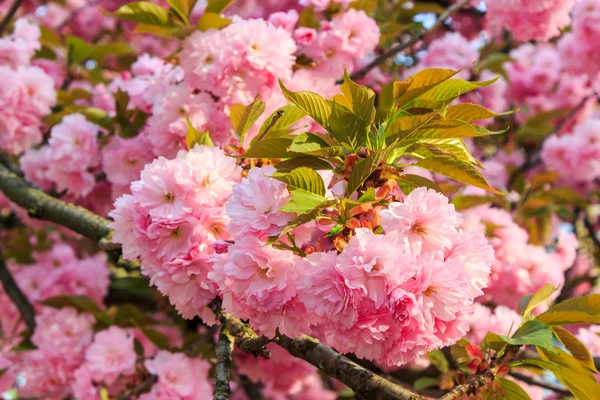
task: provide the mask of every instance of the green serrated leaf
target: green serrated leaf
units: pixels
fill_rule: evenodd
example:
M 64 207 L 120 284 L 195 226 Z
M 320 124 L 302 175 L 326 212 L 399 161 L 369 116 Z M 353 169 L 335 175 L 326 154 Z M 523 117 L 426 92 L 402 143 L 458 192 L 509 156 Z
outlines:
M 533 295 L 523 313 L 525 317 L 534 309 L 541 304 L 556 292 L 557 288 L 550 284 L 546 284 L 541 288 Z
M 280 208 L 281 211 L 286 212 L 290 212 L 297 213 L 301 214 L 306 213 L 318 207 L 323 203 L 327 201 L 326 197 L 304 190 L 300 189 L 296 189 L 289 192 L 292 196 L 292 198 L 287 204 Z
M 574 358 L 578 360 L 586 367 L 595 372 L 598 372 L 595 365 L 593 358 L 589 351 L 582 342 L 578 340 L 572 333 L 565 329 L 559 326 L 553 326 L 552 328 L 556 336 L 565 347 L 571 354 Z
M 293 191 L 293 189 L 301 189 L 315 194 L 321 196 L 325 196 L 326 190 L 323 180 L 319 174 L 314 170 L 308 167 L 299 167 L 287 173 L 282 174 L 278 173 L 272 177 L 287 184 L 289 190 Z
M 259 130 L 259 134 L 252 140 L 251 145 L 260 137 L 266 138 L 271 137 L 278 132 L 291 132 L 290 126 L 306 116 L 306 113 L 294 104 L 289 104 L 280 108 L 271 114 L 264 122 Z M 277 118 L 275 124 L 271 125 L 274 118 Z M 269 129 L 266 135 L 263 134 Z
M 288 137 L 276 137 L 272 138 L 264 139 L 256 143 L 247 150 L 244 154 L 238 157 L 249 158 L 264 158 L 268 159 L 272 158 L 276 159 L 281 158 L 288 158 L 296 154 L 291 152 L 287 149 L 293 144 L 293 139 Z
M 480 105 L 469 103 L 461 103 L 459 104 L 450 106 L 445 113 L 445 118 L 459 120 L 469 122 L 498 117 L 498 116 L 509 115 L 515 112 L 511 111 L 500 113 L 496 113 Z
M 192 124 L 190 120 L 186 116 L 187 126 L 188 128 L 186 134 L 186 143 L 188 150 L 193 149 L 195 145 L 201 145 L 205 146 L 214 147 L 214 144 L 211 139 L 208 131 L 198 131 Z
M 600 294 L 592 294 L 590 295 L 566 300 L 552 306 L 548 310 L 537 317 L 536 320 L 542 322 L 552 325 L 585 324 L 600 324 Z
M 246 106 L 239 104 L 234 104 L 230 110 L 230 117 L 233 127 L 240 138 L 240 143 L 243 143 L 246 134 L 256 121 L 263 113 L 265 109 L 265 103 L 260 100 L 257 95 L 254 99 L 253 102 Z
M 293 229 L 299 226 L 319 218 L 319 216 L 323 209 L 330 207 L 336 204 L 336 200 L 328 200 L 319 204 L 315 207 L 309 211 L 299 215 L 288 224 L 282 231 L 280 235 L 284 235 L 289 232 Z
M 504 393 L 503 399 L 508 400 L 531 400 L 530 396 L 527 393 L 524 389 L 515 382 L 511 380 L 503 378 L 498 378 L 498 381 Z
M 216 29 L 218 30 L 224 28 L 228 26 L 232 23 L 231 19 L 224 17 L 219 14 L 211 12 L 206 12 L 198 19 L 197 26 L 200 31 L 207 31 L 212 29 Z
M 330 103 L 326 101 L 323 97 L 315 93 L 306 91 L 296 92 L 291 92 L 285 87 L 281 81 L 279 81 L 282 90 L 286 98 L 297 106 L 304 112 L 312 118 L 324 128 L 328 131 L 328 122 L 332 111 L 332 107 Z
M 507 343 L 513 345 L 534 345 L 551 351 L 555 351 L 552 343 L 553 333 L 552 329 L 549 325 L 535 321 L 527 321 L 510 337 L 501 335 L 497 335 Z
M 308 157 L 296 157 L 277 163 L 274 167 L 280 172 L 288 172 L 296 168 L 304 166 L 309 167 L 317 171 L 320 170 L 331 170 L 333 167 L 326 161 L 319 158 L 306 156 Z
M 341 144 L 354 151 L 358 151 L 367 141 L 367 128 L 370 126 L 341 103 L 335 102 L 332 104 L 331 113 L 327 123 L 332 136 Z
M 442 83 L 446 81 L 459 72 L 454 70 L 434 68 L 429 68 L 421 71 L 410 77 L 404 82 L 394 82 L 394 97 L 397 103 L 401 105 L 401 106 L 406 105 Z
M 348 71 L 344 71 L 344 80 L 341 86 L 341 90 L 345 97 L 350 100 L 351 109 L 355 115 L 356 115 L 368 125 L 372 122 L 375 116 L 375 106 L 374 108 L 376 93 L 371 89 L 357 84 L 353 82 L 347 72 Z
M 482 174 L 474 167 L 468 163 L 460 161 L 455 158 L 447 156 L 433 156 L 419 161 L 416 166 L 427 169 L 431 171 L 451 178 L 460 182 L 480 188 L 499 195 L 500 192 L 490 186 Z
M 450 79 L 446 80 L 420 96 L 417 102 L 413 102 L 413 106 L 420 106 L 419 101 L 435 101 L 447 103 L 452 101 L 462 95 L 483 87 L 488 86 L 496 82 L 500 77 L 495 78 L 487 81 L 477 82 L 471 82 L 460 79 Z
M 336 235 L 341 232 L 344 228 L 344 225 L 342 224 L 336 224 L 326 235 L 326 237 L 332 237 Z
M 368 157 L 358 162 L 353 169 L 348 180 L 347 191 L 348 195 L 352 195 L 379 166 L 381 164 L 386 162 L 389 155 L 393 152 L 396 145 L 394 144 L 381 150 L 372 152 Z
M 323 157 L 337 157 L 343 155 L 343 149 L 339 146 L 332 146 L 317 134 L 309 133 L 302 133 L 294 138 L 293 142 L 289 149 L 292 152 Z
M 189 23 L 189 16 L 197 1 L 198 0 L 166 0 L 167 2 L 179 16 L 184 22 Z
M 397 180 L 399 186 L 406 195 L 410 194 L 414 190 L 420 187 L 426 187 L 434 190 L 439 193 L 443 193 L 441 189 L 438 184 L 428 179 L 418 175 L 409 174 L 405 174 L 400 176 Z
M 149 25 L 164 26 L 170 26 L 169 15 L 169 11 L 166 9 L 154 3 L 143 1 L 126 4 L 120 7 L 114 14 L 117 18 Z

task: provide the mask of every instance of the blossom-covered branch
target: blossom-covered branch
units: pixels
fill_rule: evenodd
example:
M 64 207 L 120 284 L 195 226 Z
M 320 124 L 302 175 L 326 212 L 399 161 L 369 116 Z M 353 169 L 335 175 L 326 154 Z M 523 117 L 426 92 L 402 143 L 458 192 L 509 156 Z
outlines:
M 216 361 L 214 396 L 214 400 L 227 400 L 231 397 L 230 377 L 232 361 L 232 354 L 234 346 L 234 339 L 224 326 L 221 330 L 216 346 L 215 345 Z

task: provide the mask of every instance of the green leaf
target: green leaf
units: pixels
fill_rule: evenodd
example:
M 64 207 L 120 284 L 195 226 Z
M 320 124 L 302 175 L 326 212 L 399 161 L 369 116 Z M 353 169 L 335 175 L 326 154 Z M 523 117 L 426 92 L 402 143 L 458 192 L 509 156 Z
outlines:
M 324 128 L 328 130 L 328 121 L 331 115 L 332 107 L 330 103 L 326 101 L 323 97 L 315 93 L 307 91 L 295 92 L 291 92 L 285 87 L 281 81 L 279 81 L 282 90 L 286 98 L 297 106 L 304 112 L 312 118 Z
M 265 103 L 258 99 L 258 95 L 254 98 L 253 102 L 246 106 L 239 104 L 234 104 L 230 110 L 230 118 L 233 126 L 240 139 L 240 143 L 243 143 L 246 134 L 256 121 L 263 113 L 265 109 Z
M 331 170 L 332 166 L 326 161 L 319 158 L 307 156 L 305 157 L 296 157 L 277 163 L 274 167 L 280 172 L 288 172 L 299 167 L 305 166 L 315 170 Z
M 358 151 L 367 141 L 367 129 L 369 125 L 346 107 L 338 102 L 334 102 L 332 106 L 330 115 L 328 121 L 329 130 L 334 138 L 340 143 L 344 145 L 348 148 L 354 151 Z
M 280 108 L 271 114 L 263 123 L 259 131 L 259 134 L 252 140 L 251 144 L 253 144 L 258 138 L 262 136 L 267 129 L 270 131 L 262 138 L 272 137 L 274 134 L 281 136 L 276 132 L 284 132 L 287 134 L 293 130 L 288 127 L 307 115 L 303 111 L 294 104 L 288 104 L 285 106 Z M 274 118 L 277 118 L 275 123 L 271 126 L 272 122 Z
M 424 125 L 417 129 L 403 135 L 398 135 L 397 137 L 404 140 L 416 142 L 422 139 L 434 139 L 455 138 L 476 137 L 502 134 L 507 130 L 499 131 L 492 131 L 477 125 L 473 125 L 463 121 L 446 119 L 447 120 L 434 120 Z
M 511 380 L 504 378 L 499 378 L 497 379 L 504 393 L 503 399 L 510 400 L 531 400 L 530 396 L 527 393 L 524 389 L 515 382 Z
M 344 225 L 342 224 L 336 224 L 326 235 L 326 237 L 332 237 L 336 235 L 341 232 L 344 228 Z
M 451 202 L 455 207 L 456 210 L 459 211 L 465 210 L 470 208 L 489 203 L 493 198 L 490 196 L 463 195 L 460 195 L 453 198 Z
M 167 336 L 154 329 L 149 328 L 145 326 L 137 326 L 151 342 L 157 347 L 162 350 L 166 350 L 170 349 L 170 345 Z
M 217 13 L 221 13 L 226 9 L 232 4 L 234 0 L 208 0 L 208 3 L 205 11 L 208 12 Z
M 597 394 L 600 393 L 600 386 L 596 381 L 592 372 L 571 355 L 559 349 L 556 349 L 556 355 L 542 348 L 538 348 L 538 352 L 543 360 L 548 362 L 547 369 L 553 372 L 560 382 L 567 387 L 578 400 L 597 400 Z
M 502 113 L 496 113 L 482 106 L 476 104 L 468 103 L 461 103 L 456 105 L 450 106 L 445 113 L 445 117 L 449 119 L 454 119 L 469 122 L 481 120 L 489 118 L 494 118 L 503 115 L 508 115 L 513 113 L 513 111 Z
M 71 65 L 75 65 L 79 64 L 87 58 L 91 52 L 92 47 L 82 39 L 71 35 L 67 37 L 66 43 L 68 50 L 68 55 L 67 59 Z
M 407 136 L 414 131 L 424 126 L 440 115 L 437 111 L 424 114 L 412 115 L 398 115 L 391 123 L 387 125 L 385 132 L 386 142 L 390 143 L 399 138 L 402 138 Z
M 133 49 L 126 43 L 122 42 L 112 42 L 107 44 L 90 46 L 86 59 L 92 59 L 100 61 L 111 54 L 115 56 L 129 54 L 133 53 Z
M 407 195 L 409 194 L 414 190 L 420 187 L 426 187 L 434 190 L 440 193 L 443 193 L 441 189 L 438 184 L 426 178 L 422 177 L 418 175 L 409 174 L 405 174 L 400 176 L 397 180 L 398 184 L 403 192 Z
M 58 112 L 47 116 L 43 120 L 47 125 L 52 126 L 59 124 L 64 116 L 76 113 L 79 113 L 85 116 L 87 120 L 109 130 L 113 129 L 113 123 L 111 119 L 105 111 L 101 109 L 93 107 L 87 107 L 73 104 L 64 108 Z
M 293 142 L 289 149 L 292 152 L 324 157 L 337 157 L 343 155 L 343 149 L 339 146 L 332 146 L 321 137 L 319 135 L 311 133 L 302 133 L 294 138 Z
M 166 26 L 170 25 L 169 20 L 169 14 L 168 10 L 156 4 L 145 1 L 140 1 L 126 4 L 120 7 L 114 14 L 117 18 L 149 25 Z
M 552 306 L 545 312 L 537 317 L 536 320 L 542 322 L 552 325 L 583 324 L 600 324 L 600 294 L 592 294 L 590 295 L 566 300 Z
M 553 351 L 554 351 L 554 347 L 552 343 L 553 333 L 552 329 L 549 325 L 536 321 L 527 321 L 510 337 L 499 335 L 506 343 L 514 345 L 533 345 Z
M 417 379 L 413 384 L 413 389 L 416 391 L 421 391 L 421 390 L 433 387 L 438 387 L 440 383 L 440 379 L 439 378 L 429 377 L 424 377 Z
M 474 167 L 470 164 L 449 156 L 433 156 L 419 161 L 416 166 L 427 169 L 431 171 L 451 178 L 460 182 L 480 188 L 496 194 L 501 193 L 490 186 L 482 174 Z
M 355 115 L 356 115 L 367 124 L 370 124 L 373 120 L 375 116 L 375 108 L 374 108 L 376 93 L 371 89 L 357 84 L 353 82 L 347 72 L 348 71 L 344 71 L 344 79 L 341 88 L 342 93 L 350 100 L 351 109 Z
M 536 292 L 530 300 L 528 304 L 523 313 L 525 317 L 534 309 L 541 304 L 556 292 L 557 288 L 550 284 L 546 284 Z
M 326 190 L 323 180 L 319 174 L 313 169 L 306 167 L 301 167 L 295 169 L 288 173 L 281 174 L 277 173 L 272 177 L 287 184 L 290 191 L 294 189 L 301 189 L 315 194 L 321 196 L 325 196 Z
M 287 204 L 280 208 L 281 211 L 286 212 L 300 213 L 301 214 L 306 213 L 316 208 L 328 200 L 324 197 L 319 195 L 305 190 L 299 189 L 290 191 L 292 198 Z
M 197 26 L 199 30 L 204 32 L 212 29 L 216 29 L 218 30 L 224 28 L 228 26 L 232 23 L 231 19 L 224 17 L 216 13 L 209 12 L 205 12 L 199 19 L 197 23 Z
M 459 72 L 454 70 L 434 68 L 428 68 L 430 69 L 425 69 L 408 78 L 406 82 L 394 82 L 394 97 L 397 103 L 401 105 L 405 105 L 447 80 Z
M 165 0 L 181 18 L 184 22 L 189 23 L 188 18 L 197 1 L 198 0 Z
M 449 79 L 436 86 L 419 97 L 418 101 L 412 104 L 415 106 L 419 106 L 419 101 L 423 100 L 424 101 L 430 100 L 447 103 L 452 101 L 461 95 L 471 92 L 482 87 L 488 86 L 496 82 L 500 78 L 498 77 L 491 80 L 479 82 L 471 82 L 460 79 Z
M 264 139 L 256 143 L 251 147 L 242 155 L 239 157 L 248 158 L 287 158 L 293 155 L 288 149 L 293 142 L 293 139 L 288 137 L 277 137 L 271 138 Z
M 376 201 L 376 194 L 375 189 L 371 187 L 372 188 L 368 188 L 358 199 L 358 202 L 361 203 L 373 202 Z
M 188 117 L 186 117 L 187 125 L 188 128 L 186 134 L 186 142 L 188 150 L 193 149 L 195 145 L 201 145 L 205 146 L 214 147 L 214 144 L 211 139 L 208 131 L 198 131 L 192 124 Z
M 427 352 L 427 357 L 430 359 L 437 369 L 441 372 L 448 372 L 449 370 L 449 364 L 447 359 L 443 352 L 440 350 L 435 350 L 428 353 Z
M 282 231 L 280 235 L 284 235 L 289 232 L 293 229 L 299 226 L 319 218 L 319 216 L 323 209 L 330 207 L 336 204 L 336 200 L 326 200 L 307 212 L 299 215 L 294 219 L 290 222 L 287 225 Z
M 556 336 L 565 347 L 571 354 L 574 358 L 578 360 L 586 367 L 595 372 L 598 372 L 595 366 L 595 364 L 592 356 L 584 344 L 579 341 L 572 333 L 565 329 L 559 326 L 553 326 L 552 328 Z
M 353 169 L 348 180 L 347 193 L 351 196 L 369 177 L 379 166 L 382 163 L 386 162 L 389 156 L 394 149 L 395 145 L 391 145 L 382 150 L 375 151 L 366 158 L 358 162 Z
M 112 321 L 110 319 L 106 314 L 91 298 L 84 296 L 78 296 L 60 295 L 45 300 L 41 303 L 54 308 L 72 307 L 81 312 L 87 312 L 93 314 L 97 320 L 102 322 L 107 325 L 110 325 Z
M 413 151 L 426 157 L 433 155 L 450 155 L 461 161 L 480 167 L 482 167 L 478 160 L 472 156 L 470 151 L 462 139 L 452 138 L 448 139 L 427 139 L 419 140 L 417 144 L 417 149 Z

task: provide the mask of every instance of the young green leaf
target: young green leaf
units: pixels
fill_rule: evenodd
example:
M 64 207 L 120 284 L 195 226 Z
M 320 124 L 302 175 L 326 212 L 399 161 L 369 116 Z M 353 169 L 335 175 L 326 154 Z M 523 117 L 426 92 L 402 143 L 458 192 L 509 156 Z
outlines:
M 408 104 L 415 99 L 449 79 L 460 71 L 446 69 L 432 68 L 425 69 L 417 73 L 404 82 L 394 82 L 394 97 L 397 103 L 403 106 Z
M 289 190 L 297 189 L 301 189 L 321 196 L 325 196 L 326 190 L 323 180 L 319 174 L 313 169 L 306 167 L 299 167 L 287 173 L 277 173 L 272 177 L 287 184 Z
M 445 118 L 459 120 L 469 122 L 498 117 L 499 116 L 512 114 L 512 111 L 501 113 L 496 113 L 480 105 L 469 103 L 462 103 L 450 106 L 445 113 Z
M 556 336 L 565 347 L 571 354 L 574 358 L 578 360 L 586 367 L 595 372 L 598 372 L 595 366 L 593 358 L 589 351 L 584 344 L 579 341 L 572 333 L 565 329 L 559 326 L 553 326 L 552 328 Z
M 327 101 L 321 96 L 315 93 L 307 91 L 293 92 L 286 88 L 280 80 L 279 82 L 282 90 L 286 98 L 297 106 L 304 112 L 312 118 L 324 128 L 328 130 L 328 123 L 332 110 L 331 103 Z
M 186 141 L 187 147 L 190 151 L 196 144 L 207 146 L 214 147 L 214 144 L 211 139 L 208 131 L 199 131 L 191 124 L 190 119 L 186 117 L 187 124 L 188 128 L 186 134 Z
M 208 3 L 204 12 L 221 13 L 224 11 L 232 4 L 234 0 L 208 0 Z
M 477 82 L 471 82 L 460 79 L 450 79 L 446 80 L 420 96 L 419 96 L 418 100 L 413 103 L 412 106 L 418 107 L 422 106 L 419 104 L 422 100 L 426 105 L 428 101 L 435 101 L 445 103 L 449 103 L 453 101 L 461 95 L 471 92 L 482 87 L 488 86 L 496 82 L 500 77 L 495 78 L 487 81 Z
M 228 26 L 232 23 L 231 19 L 224 17 L 216 13 L 209 12 L 205 12 L 199 19 L 197 23 L 197 26 L 199 30 L 204 32 L 212 29 L 216 29 L 218 30 L 224 28 Z
M 525 317 L 534 309 L 541 304 L 556 292 L 557 288 L 550 284 L 546 284 L 536 292 L 530 300 L 528 304 L 523 313 Z
M 530 396 L 527 393 L 521 386 L 515 382 L 511 380 L 504 378 L 498 378 L 498 381 L 504 393 L 503 399 L 510 400 L 531 400 Z
M 367 141 L 367 129 L 369 125 L 346 107 L 338 102 L 334 102 L 331 109 L 331 113 L 327 122 L 332 136 L 340 143 L 349 149 L 357 152 Z
M 535 321 L 527 321 L 510 337 L 501 335 L 497 335 L 507 343 L 513 345 L 534 345 L 554 352 L 554 347 L 552 343 L 553 333 L 552 329 L 549 325 Z
M 300 189 L 296 189 L 289 192 L 292 196 L 292 198 L 286 205 L 280 208 L 281 211 L 286 212 L 292 212 L 301 214 L 306 213 L 316 208 L 328 200 L 324 197 L 319 195 L 305 190 Z
M 353 82 L 347 72 L 348 71 L 344 71 L 344 81 L 341 86 L 341 90 L 345 97 L 349 100 L 352 112 L 369 125 L 372 122 L 375 116 L 375 108 L 374 108 L 376 93 L 371 89 L 357 84 Z
M 317 171 L 320 170 L 330 170 L 333 168 L 331 164 L 326 161 L 316 157 L 304 156 L 300 157 L 296 157 L 286 160 L 282 161 L 276 164 L 275 167 L 279 172 L 288 172 L 299 167 L 309 167 Z
M 480 188 L 499 195 L 500 192 L 490 186 L 482 174 L 470 164 L 449 156 L 433 156 L 419 161 L 416 166 L 427 169 L 431 171 L 451 178 L 460 182 Z
M 167 26 L 173 25 L 169 21 L 169 11 L 166 9 L 154 3 L 146 1 L 140 1 L 126 4 L 120 7 L 114 14 L 118 18 L 148 25 Z
M 583 324 L 600 324 L 600 294 L 592 294 L 590 295 L 566 300 L 552 306 L 548 310 L 537 317 L 536 320 L 552 325 Z
M 323 157 L 337 157 L 343 155 L 343 149 L 339 146 L 332 146 L 317 134 L 309 133 L 302 133 L 294 138 L 292 145 L 289 148 L 290 151 L 298 153 Z
M 397 180 L 397 182 L 402 191 L 407 195 L 411 193 L 414 190 L 420 187 L 426 187 L 434 190 L 439 193 L 443 193 L 441 189 L 438 184 L 426 178 L 422 177 L 418 175 L 409 174 L 405 174 L 400 176 Z
M 262 140 L 256 143 L 246 151 L 243 155 L 239 156 L 245 158 L 287 158 L 295 154 L 288 150 L 289 146 L 293 143 L 293 139 L 288 137 L 276 137 Z
M 280 136 L 277 132 L 289 132 L 293 131 L 288 127 L 307 115 L 307 114 L 294 104 L 288 104 L 280 108 L 271 114 L 264 122 L 261 127 L 257 136 L 252 141 L 252 145 L 259 137 L 266 138 L 271 137 L 275 133 Z M 275 117 L 276 120 L 274 124 L 272 122 Z M 265 133 L 268 128 L 269 130 L 265 136 Z
M 258 94 L 253 101 L 253 102 L 246 106 L 239 104 L 234 104 L 230 110 L 230 118 L 233 126 L 240 139 L 240 143 L 243 143 L 245 135 L 256 121 L 263 113 L 265 109 L 265 103 L 260 100 L 259 101 Z
M 166 0 L 167 2 L 185 23 L 188 24 L 189 22 L 188 18 L 197 1 L 198 0 Z
M 353 169 L 348 180 L 347 191 L 350 196 L 360 187 L 379 166 L 381 164 L 387 161 L 388 157 L 394 149 L 395 145 L 391 145 L 382 150 L 375 151 L 366 158 L 358 162 Z

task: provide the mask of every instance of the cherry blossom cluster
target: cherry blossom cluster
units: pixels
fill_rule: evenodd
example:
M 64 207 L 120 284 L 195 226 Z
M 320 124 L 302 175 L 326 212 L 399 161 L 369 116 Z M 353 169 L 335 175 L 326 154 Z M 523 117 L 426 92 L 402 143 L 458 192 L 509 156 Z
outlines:
M 15 22 L 14 30 L 11 35 L 0 38 L 0 79 L 3 83 L 0 89 L 0 149 L 12 154 L 19 154 L 41 141 L 42 137 L 41 124 L 41 119 L 50 113 L 51 109 L 56 103 L 56 93 L 53 80 L 43 69 L 31 64 L 31 60 L 35 52 L 41 48 L 40 39 L 40 30 L 38 26 L 24 19 L 20 19 Z

